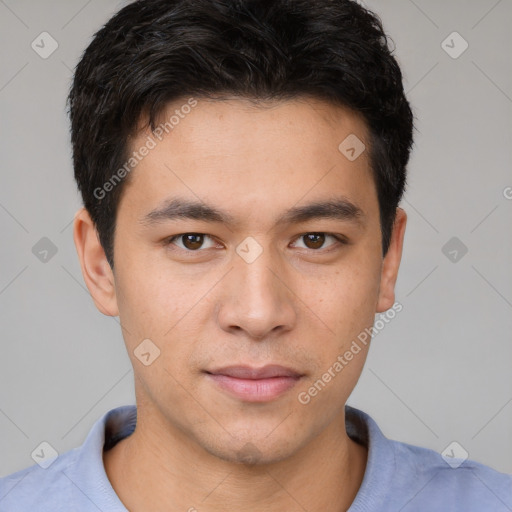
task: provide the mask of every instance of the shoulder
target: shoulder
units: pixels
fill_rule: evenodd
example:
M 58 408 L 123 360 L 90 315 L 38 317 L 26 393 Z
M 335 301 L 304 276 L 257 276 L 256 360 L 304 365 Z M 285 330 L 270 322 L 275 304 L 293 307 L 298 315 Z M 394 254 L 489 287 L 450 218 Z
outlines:
M 106 475 L 103 463 L 103 451 L 133 432 L 136 422 L 136 406 L 121 406 L 104 414 L 93 426 L 82 445 L 60 455 L 51 461 L 43 459 L 44 463 L 33 465 L 0 479 L 0 512 L 66 512 L 70 510 L 107 510 L 111 512 L 127 512 L 115 493 Z
M 37 464 L 18 471 L 0 479 L 0 510 L 7 512 L 14 511 L 19 512 L 36 510 L 42 512 L 59 510 L 63 503 L 69 503 L 72 493 L 72 481 L 69 476 L 76 462 L 77 448 L 61 455 L 46 469 Z
M 410 512 L 427 512 L 445 510 L 452 512 L 512 512 L 512 475 L 501 473 L 467 457 L 467 453 L 461 446 L 454 443 L 442 454 L 430 449 L 388 439 L 382 432 L 375 421 L 366 412 L 350 407 L 346 407 L 346 425 L 349 436 L 369 449 L 366 469 L 362 484 L 350 511 L 355 512 L 374 510 L 381 512 L 393 511 Z
M 512 475 L 501 473 L 485 465 L 470 459 L 456 450 L 448 450 L 443 455 L 433 450 L 396 441 L 390 441 L 394 455 L 396 484 L 404 486 L 404 494 L 407 500 L 403 511 L 442 510 L 471 512 L 478 511 L 509 512 L 512 508 Z

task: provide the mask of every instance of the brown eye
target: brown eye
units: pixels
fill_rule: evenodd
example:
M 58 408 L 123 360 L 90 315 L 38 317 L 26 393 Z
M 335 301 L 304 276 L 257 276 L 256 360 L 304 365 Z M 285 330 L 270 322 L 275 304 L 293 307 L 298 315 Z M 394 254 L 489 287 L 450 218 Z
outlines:
M 204 252 L 204 250 L 215 248 L 215 241 L 211 236 L 201 233 L 184 233 L 175 235 L 165 240 L 165 245 L 170 248 L 173 246 L 183 251 L 194 252 Z
M 329 250 L 334 249 L 338 246 L 340 248 L 344 245 L 348 245 L 348 240 L 345 236 L 322 232 L 309 232 L 298 236 L 293 245 L 303 249 L 309 249 L 315 252 L 324 253 Z
M 187 234 L 181 235 L 183 246 L 190 250 L 195 250 L 199 249 L 203 245 L 204 239 L 204 235 L 191 233 L 192 234 Z
M 306 246 L 311 249 L 318 249 L 322 247 L 325 242 L 325 238 L 326 238 L 324 233 L 308 233 L 302 237 Z

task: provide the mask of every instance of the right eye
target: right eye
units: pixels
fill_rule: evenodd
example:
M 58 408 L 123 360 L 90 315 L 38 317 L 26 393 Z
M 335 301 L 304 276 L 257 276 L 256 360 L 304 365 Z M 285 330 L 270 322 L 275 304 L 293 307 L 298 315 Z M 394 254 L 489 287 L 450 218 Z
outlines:
M 175 245 L 181 249 L 188 251 L 196 252 L 200 249 L 207 249 L 212 247 L 215 245 L 213 241 L 206 247 L 202 247 L 206 239 L 212 240 L 210 236 L 205 234 L 199 233 L 185 233 L 172 236 L 171 238 L 167 239 L 166 244 L 168 245 L 172 244 Z

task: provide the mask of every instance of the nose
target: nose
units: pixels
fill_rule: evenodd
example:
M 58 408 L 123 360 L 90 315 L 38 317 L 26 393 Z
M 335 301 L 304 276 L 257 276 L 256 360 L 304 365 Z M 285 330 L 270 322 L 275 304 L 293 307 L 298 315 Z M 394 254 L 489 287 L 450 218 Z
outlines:
M 285 332 L 293 328 L 297 320 L 297 312 L 293 293 L 287 281 L 283 265 L 279 264 L 278 255 L 273 254 L 272 249 L 266 248 L 256 260 L 249 263 L 237 255 L 234 256 L 233 268 L 226 276 L 227 281 L 218 305 L 217 321 L 222 329 L 231 333 L 243 332 L 247 336 L 255 340 L 259 340 L 275 334 L 279 331 Z

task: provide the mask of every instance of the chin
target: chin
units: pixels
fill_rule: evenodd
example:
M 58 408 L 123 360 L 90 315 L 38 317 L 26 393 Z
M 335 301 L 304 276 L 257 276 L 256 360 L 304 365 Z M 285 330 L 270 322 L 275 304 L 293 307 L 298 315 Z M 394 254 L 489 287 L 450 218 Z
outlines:
M 201 443 L 203 448 L 212 455 L 229 463 L 241 464 L 249 466 L 259 466 L 273 464 L 281 461 L 293 455 L 294 451 L 294 447 L 290 445 L 289 440 L 281 439 L 273 439 L 270 443 L 268 439 L 258 440 L 256 436 L 245 435 L 243 439 L 236 440 L 230 437 L 223 439 L 224 443 Z

